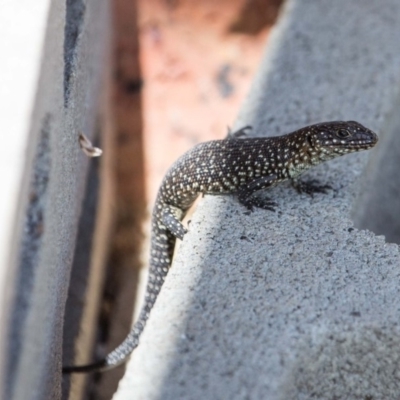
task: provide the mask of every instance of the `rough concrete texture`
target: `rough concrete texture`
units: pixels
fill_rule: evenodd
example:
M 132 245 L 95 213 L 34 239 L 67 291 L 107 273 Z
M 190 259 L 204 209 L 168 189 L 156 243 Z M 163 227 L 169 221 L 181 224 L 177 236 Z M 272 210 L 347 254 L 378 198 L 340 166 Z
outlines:
M 6 367 L 1 377 L 1 397 L 8 399 L 59 399 L 61 395 L 61 353 L 63 318 L 71 267 L 89 160 L 83 153 L 78 144 L 78 132 L 82 131 L 92 137 L 98 117 L 99 92 L 104 66 L 107 30 L 107 1 L 66 1 L 59 0 L 50 2 L 40 2 L 40 15 L 34 10 L 26 15 L 32 32 L 43 40 L 31 51 L 28 37 L 24 47 L 10 47 L 9 58 L 17 57 L 31 79 L 28 86 L 22 88 L 21 97 L 29 103 L 27 115 L 19 115 L 19 108 L 15 106 L 15 117 L 22 119 L 25 137 L 22 145 L 26 152 L 22 157 L 24 166 L 24 175 L 18 182 L 20 193 L 18 201 L 14 200 L 14 207 L 20 204 L 19 217 L 14 220 L 15 237 L 13 244 L 19 254 L 9 266 L 15 273 L 9 275 L 6 284 L 11 294 L 2 307 L 2 312 L 10 316 L 2 328 L 6 338 L 4 347 Z M 23 42 L 25 24 L 18 19 L 7 21 L 17 27 L 19 35 L 7 37 L 10 43 Z M 23 64 L 25 52 L 35 60 L 35 69 L 30 63 Z M 76 18 L 78 13 L 67 11 L 78 6 L 80 18 Z M 16 214 L 10 209 L 10 215 Z
M 388 192 L 387 197 L 398 203 L 392 174 L 380 175 L 381 164 L 398 164 L 399 155 L 392 149 L 389 159 L 383 152 L 400 132 L 395 115 L 400 107 L 400 4 L 397 0 L 373 1 L 289 0 L 272 35 L 268 49 L 247 101 L 241 112 L 236 126 L 253 125 L 255 135 L 279 135 L 311 123 L 326 120 L 350 119 L 359 121 L 382 135 L 379 146 L 372 151 L 344 157 L 320 166 L 307 175 L 334 187 L 327 195 L 299 195 L 288 185 L 281 185 L 267 194 L 280 205 L 276 213 L 258 209 L 249 214 L 233 197 L 205 197 L 192 218 L 189 232 L 178 249 L 176 259 L 142 337 L 140 346 L 135 351 L 114 400 L 185 399 L 398 399 L 400 395 L 400 307 L 400 257 L 398 244 L 384 242 L 384 238 L 361 228 L 374 219 L 374 209 L 370 200 L 375 189 L 371 182 L 380 181 L 380 190 Z M 397 222 L 392 217 L 379 233 L 384 233 Z

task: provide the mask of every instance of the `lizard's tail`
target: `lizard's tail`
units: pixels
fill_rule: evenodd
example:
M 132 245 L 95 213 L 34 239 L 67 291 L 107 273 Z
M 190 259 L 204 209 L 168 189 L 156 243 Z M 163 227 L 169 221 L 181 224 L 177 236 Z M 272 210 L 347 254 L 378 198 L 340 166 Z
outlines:
M 114 350 L 110 353 L 102 360 L 91 364 L 78 366 L 65 366 L 62 370 L 63 374 L 72 373 L 80 373 L 109 370 L 125 362 L 126 362 L 133 350 L 138 346 L 140 336 L 144 328 L 148 318 L 163 284 L 166 276 L 171 265 L 176 238 L 172 235 L 168 229 L 158 223 L 156 218 L 153 218 L 152 227 L 152 235 L 151 250 L 149 274 L 144 304 L 139 316 L 132 329 L 124 341 Z

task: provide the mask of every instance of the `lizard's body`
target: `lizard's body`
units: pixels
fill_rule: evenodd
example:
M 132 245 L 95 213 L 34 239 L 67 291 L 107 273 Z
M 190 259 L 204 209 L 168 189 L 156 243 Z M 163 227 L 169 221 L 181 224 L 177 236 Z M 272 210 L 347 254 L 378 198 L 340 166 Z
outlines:
M 236 194 L 240 202 L 251 210 L 254 206 L 273 210 L 274 203 L 269 201 L 261 202 L 252 195 L 257 191 L 274 186 L 282 181 L 291 179 L 299 191 L 322 190 L 327 187 L 312 187 L 295 179 L 302 173 L 313 166 L 345 154 L 373 147 L 377 141 L 377 135 L 356 122 L 330 122 L 308 126 L 285 136 L 264 138 L 230 138 L 202 143 L 196 146 L 176 161 L 164 177 L 158 193 L 152 216 L 152 231 L 150 265 L 145 303 L 138 319 L 125 341 L 100 362 L 88 366 L 65 367 L 63 372 L 85 372 L 95 370 L 105 370 L 124 363 L 136 346 L 171 264 L 176 238 L 183 239 L 186 230 L 180 221 L 199 194 Z

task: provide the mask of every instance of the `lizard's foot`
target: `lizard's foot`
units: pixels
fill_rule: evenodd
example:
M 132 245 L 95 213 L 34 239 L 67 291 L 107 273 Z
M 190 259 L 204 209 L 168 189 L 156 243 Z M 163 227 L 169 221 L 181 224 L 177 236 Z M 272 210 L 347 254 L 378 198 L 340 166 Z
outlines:
M 328 189 L 332 189 L 333 188 L 329 185 L 322 185 L 316 180 L 305 181 L 297 180 L 292 180 L 292 186 L 296 189 L 298 193 L 305 193 L 311 196 L 312 198 L 314 193 L 326 193 Z
M 253 197 L 243 200 L 245 201 L 241 200 L 241 202 L 248 210 L 253 211 L 254 207 L 272 211 L 275 211 L 275 209 L 278 205 L 277 203 L 273 201 L 268 198 L 264 198 L 262 199 L 254 197 Z
M 250 129 L 251 131 L 252 127 L 253 126 L 247 125 L 238 130 L 234 132 L 231 131 L 230 127 L 228 127 L 228 139 L 236 139 L 247 135 L 246 131 Z

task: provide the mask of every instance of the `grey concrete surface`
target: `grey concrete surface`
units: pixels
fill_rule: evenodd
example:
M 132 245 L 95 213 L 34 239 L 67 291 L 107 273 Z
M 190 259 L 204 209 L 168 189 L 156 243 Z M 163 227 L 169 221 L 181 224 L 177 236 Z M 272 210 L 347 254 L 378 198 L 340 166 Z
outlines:
M 3 61 L 0 65 L 0 112 L 2 128 L 2 146 L 0 146 L 0 179 L 2 191 L 0 200 L 0 327 L 6 326 L 9 315 L 8 305 L 14 292 L 8 283 L 14 279 L 16 260 L 19 255 L 18 247 L 15 243 L 21 234 L 21 227 L 15 222 L 21 219 L 24 206 L 20 200 L 21 183 L 26 175 L 26 160 L 33 156 L 27 151 L 26 144 L 29 140 L 33 142 L 38 139 L 29 129 L 32 107 L 32 99 L 36 90 L 37 72 L 40 66 L 40 55 L 49 5 L 49 1 L 43 0 L 33 5 L 2 2 L 0 6 L 0 53 Z M 0 329 L 0 377 L 4 375 L 5 366 L 6 334 L 5 329 Z M 24 26 L 23 33 L 16 27 Z M 0 387 L 4 387 L 1 377 Z
M 142 337 L 140 346 L 135 350 L 114 400 L 185 399 L 357 399 L 361 400 L 396 399 L 400 398 L 400 257 L 398 244 L 386 242 L 382 234 L 391 231 L 391 240 L 399 243 L 398 213 L 380 224 L 379 236 L 362 228 L 379 219 L 377 196 L 385 191 L 387 207 L 398 204 L 395 171 L 400 156 L 391 144 L 399 140 L 400 126 L 397 116 L 400 103 L 400 3 L 396 0 L 336 0 L 289 0 L 273 33 L 258 75 L 238 118 L 237 127 L 251 124 L 255 135 L 280 135 L 311 123 L 327 120 L 356 120 L 379 132 L 380 144 L 373 151 L 347 156 L 320 166 L 307 175 L 334 187 L 327 195 L 299 195 L 288 185 L 281 185 L 267 194 L 280 205 L 276 213 L 257 209 L 250 214 L 232 197 L 205 197 L 192 218 L 190 230 L 177 251 L 175 261 Z M 383 165 L 390 165 L 383 174 Z
M 109 31 L 107 1 L 38 1 L 32 9 L 26 5 L 5 5 L 8 12 L 5 19 L 9 28 L 7 53 L 3 54 L 5 60 L 10 59 L 15 65 L 14 71 L 8 71 L 11 78 L 15 72 L 26 86 L 8 87 L 1 95 L 0 101 L 6 103 L 8 94 L 16 92 L 23 100 L 22 109 L 13 103 L 14 109 L 9 111 L 19 123 L 18 127 L 21 140 L 17 149 L 22 172 L 15 181 L 18 191 L 6 211 L 12 219 L 12 248 L 15 256 L 7 264 L 9 272 L 4 283 L 8 291 L 7 297 L 2 296 L 1 311 L 3 316 L 1 332 L 3 337 L 2 352 L 5 365 L 0 377 L 0 399 L 61 399 L 61 354 L 63 335 L 63 317 L 83 198 L 89 160 L 79 147 L 78 135 L 81 130 L 89 137 L 93 136 L 99 116 L 100 89 L 102 84 Z M 14 164 L 10 162 L 8 171 L 2 169 L 0 178 L 4 190 L 9 175 L 14 176 Z M 11 155 L 15 150 L 13 141 L 9 146 Z M 30 35 L 35 39 L 33 49 L 30 45 L 32 41 Z M 0 267 L 6 264 L 2 258 Z M 4 84 L 11 85 L 13 81 Z

